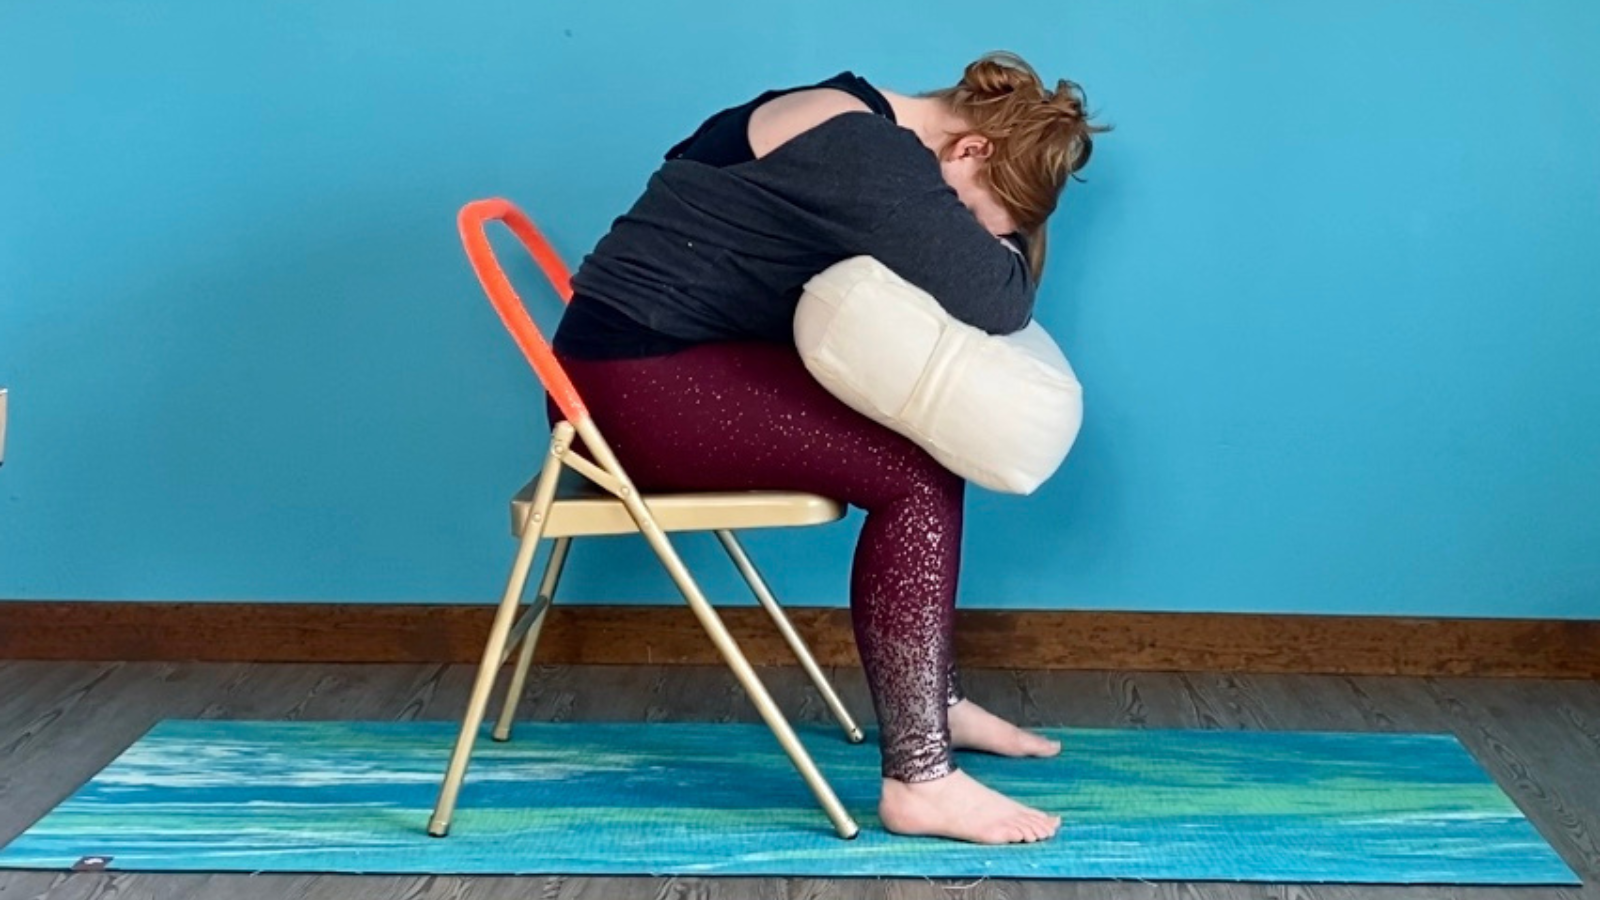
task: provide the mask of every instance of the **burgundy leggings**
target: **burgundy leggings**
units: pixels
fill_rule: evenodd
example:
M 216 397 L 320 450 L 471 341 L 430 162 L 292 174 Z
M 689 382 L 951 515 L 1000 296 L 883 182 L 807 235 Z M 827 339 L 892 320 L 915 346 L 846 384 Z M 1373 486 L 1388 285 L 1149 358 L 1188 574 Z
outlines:
M 916 444 L 848 408 L 812 379 L 792 347 L 767 343 L 716 343 L 650 358 L 598 361 L 561 359 L 603 434 L 634 481 L 644 490 L 790 490 L 826 495 L 867 511 L 854 558 L 851 582 L 851 618 L 879 721 L 884 776 L 909 782 L 930 780 L 954 772 L 946 710 L 961 698 L 953 664 L 952 633 L 962 527 L 964 481 L 941 466 Z

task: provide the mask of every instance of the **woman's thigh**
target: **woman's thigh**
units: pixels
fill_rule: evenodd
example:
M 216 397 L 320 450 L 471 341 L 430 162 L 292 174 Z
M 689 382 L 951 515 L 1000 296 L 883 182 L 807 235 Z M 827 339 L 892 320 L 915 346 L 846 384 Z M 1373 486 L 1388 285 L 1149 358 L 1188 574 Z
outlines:
M 847 407 L 813 379 L 792 347 L 769 343 L 722 343 L 697 346 L 675 354 L 642 359 L 598 361 L 562 360 L 602 433 L 635 482 L 649 490 L 795 490 L 825 495 L 869 509 L 918 483 L 959 481 L 916 444 Z

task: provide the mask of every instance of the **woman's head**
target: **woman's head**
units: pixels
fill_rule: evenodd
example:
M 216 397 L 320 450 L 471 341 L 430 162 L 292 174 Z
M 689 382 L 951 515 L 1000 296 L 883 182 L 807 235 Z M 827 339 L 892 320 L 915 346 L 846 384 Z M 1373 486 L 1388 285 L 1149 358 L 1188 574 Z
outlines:
M 1036 280 L 1043 270 L 1046 245 L 1046 221 L 1057 205 L 1068 180 L 1088 162 L 1092 149 L 1092 136 L 1110 128 L 1089 122 L 1081 87 L 1063 79 L 1048 91 L 1033 68 L 1012 53 L 992 53 L 968 65 L 958 85 L 924 95 L 941 102 L 960 125 L 939 152 L 944 177 L 985 225 L 997 235 L 1017 231 L 1027 239 L 1029 262 Z

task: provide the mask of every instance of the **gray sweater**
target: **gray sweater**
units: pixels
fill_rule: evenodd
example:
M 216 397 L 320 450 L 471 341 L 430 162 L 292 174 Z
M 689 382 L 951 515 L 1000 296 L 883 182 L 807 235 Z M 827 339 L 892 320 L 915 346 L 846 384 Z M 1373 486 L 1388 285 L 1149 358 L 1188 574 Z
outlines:
M 936 298 L 955 318 L 992 333 L 1010 333 L 1027 325 L 1035 295 L 1024 257 L 986 231 L 943 179 L 937 159 L 912 132 L 878 115 L 845 112 L 788 141 L 764 157 L 721 168 L 681 159 L 665 162 L 634 207 L 617 221 L 573 277 L 574 288 L 585 302 L 597 302 L 660 334 L 686 342 L 754 339 L 791 342 L 792 318 L 805 281 L 832 264 L 857 255 L 871 255 Z

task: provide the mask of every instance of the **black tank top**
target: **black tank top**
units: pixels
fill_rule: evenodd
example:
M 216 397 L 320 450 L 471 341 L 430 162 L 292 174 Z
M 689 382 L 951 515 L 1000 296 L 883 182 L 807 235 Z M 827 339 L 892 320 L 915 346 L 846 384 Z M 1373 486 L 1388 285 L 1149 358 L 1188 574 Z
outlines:
M 755 160 L 755 154 L 749 142 L 749 120 L 756 109 L 770 100 L 800 91 L 827 88 L 845 91 L 863 102 L 871 112 L 896 122 L 893 108 L 885 96 L 862 78 L 848 71 L 815 84 L 766 92 L 750 102 L 718 112 L 705 121 L 692 135 L 672 147 L 665 156 L 666 161 L 682 159 L 722 168 Z M 577 359 L 594 360 L 640 358 L 666 354 L 684 349 L 694 343 L 657 332 L 613 307 L 578 294 L 573 297 L 557 329 L 553 345 L 558 353 Z
M 668 151 L 665 160 L 685 159 L 721 168 L 751 161 L 756 158 L 748 140 L 750 118 L 757 108 L 776 98 L 805 90 L 834 89 L 848 93 L 860 100 L 874 113 L 896 121 L 892 107 L 884 95 L 858 76 L 846 72 L 814 85 L 766 92 L 748 103 L 719 112 L 703 123 L 695 133 Z

